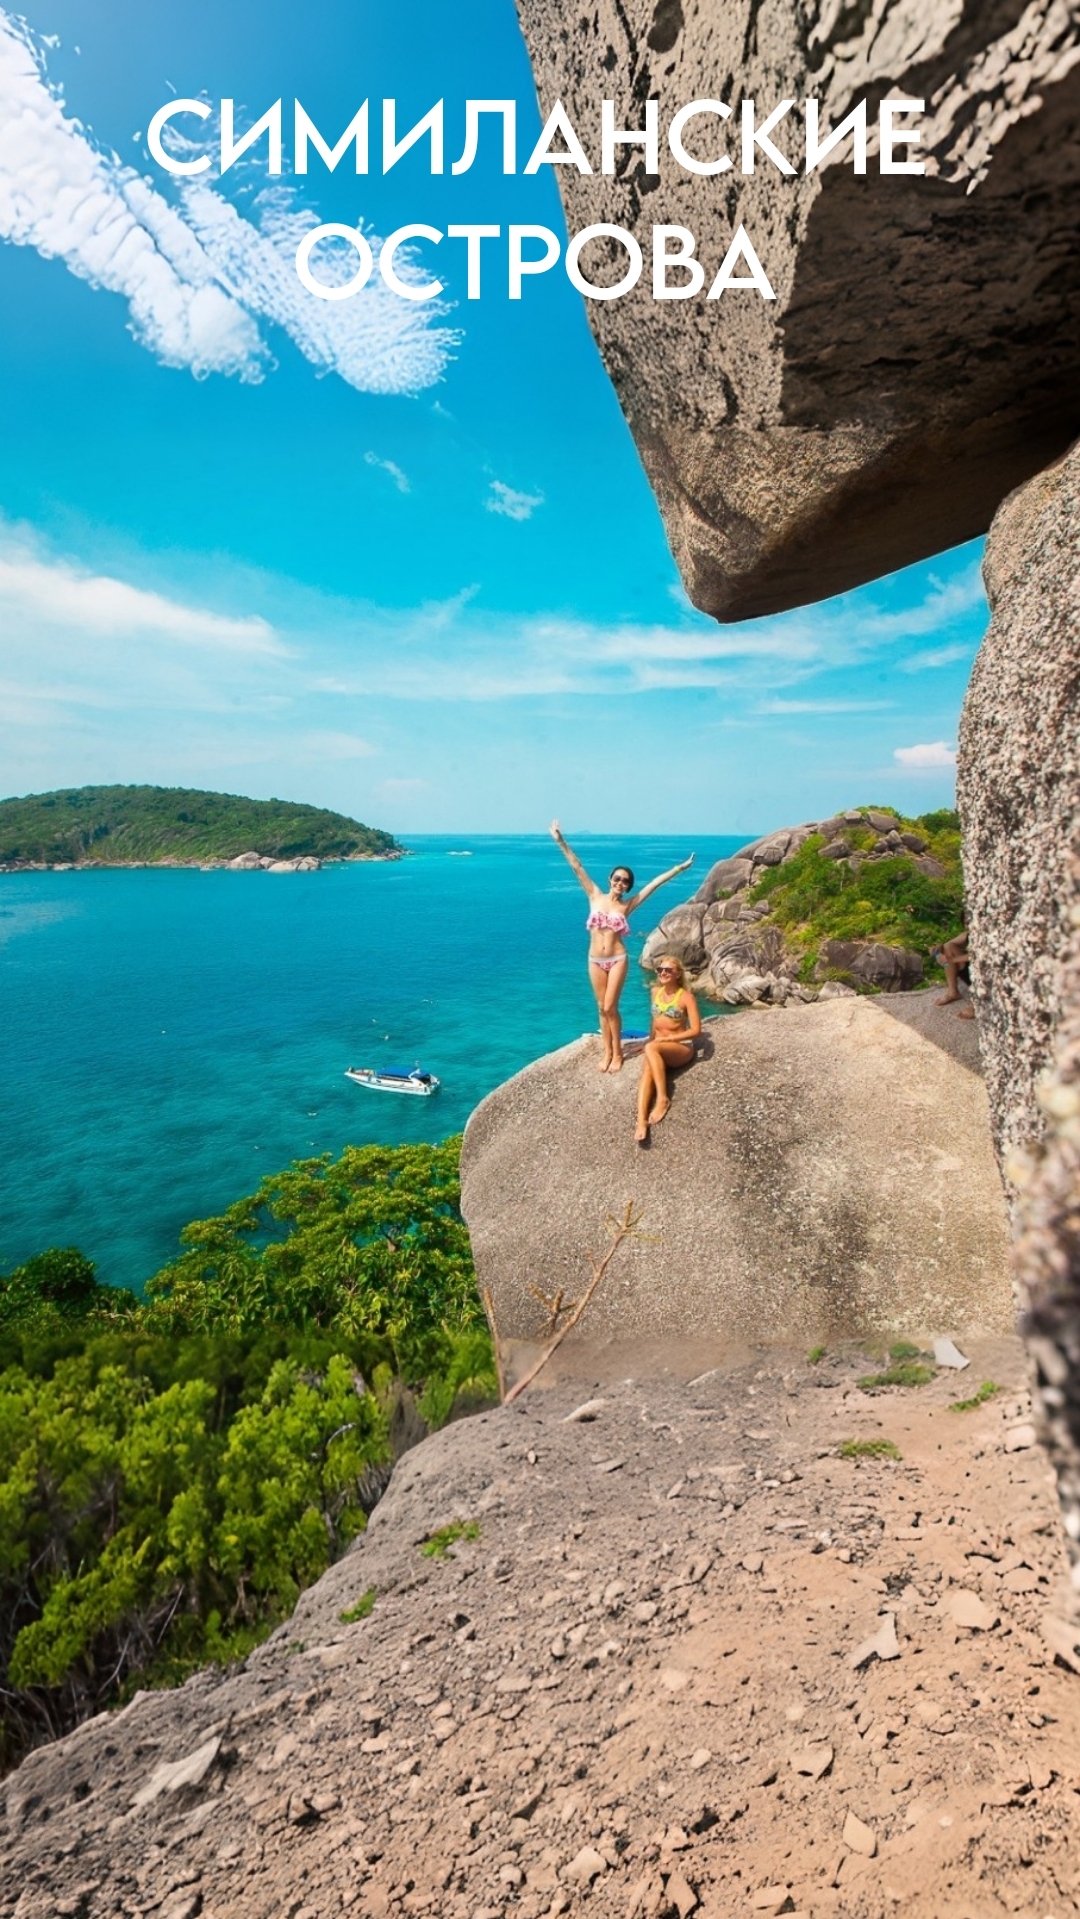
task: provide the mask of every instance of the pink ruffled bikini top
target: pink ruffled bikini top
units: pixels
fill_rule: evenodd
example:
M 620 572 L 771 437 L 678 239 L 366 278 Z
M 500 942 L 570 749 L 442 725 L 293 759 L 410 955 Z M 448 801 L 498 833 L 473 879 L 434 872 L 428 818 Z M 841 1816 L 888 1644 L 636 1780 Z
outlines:
M 596 909 L 587 917 L 586 928 L 590 931 L 609 931 L 618 935 L 626 935 L 629 931 L 629 921 L 622 913 L 610 913 Z

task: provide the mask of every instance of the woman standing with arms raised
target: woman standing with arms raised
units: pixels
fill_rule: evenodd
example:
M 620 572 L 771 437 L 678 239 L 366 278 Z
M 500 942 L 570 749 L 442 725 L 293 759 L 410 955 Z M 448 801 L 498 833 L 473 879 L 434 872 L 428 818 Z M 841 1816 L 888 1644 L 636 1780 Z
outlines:
M 602 1046 L 601 1072 L 618 1071 L 623 1064 L 619 1002 L 630 959 L 622 942 L 629 931 L 629 917 L 654 891 L 693 865 L 693 856 L 652 880 L 634 894 L 634 875 L 629 867 L 619 864 L 612 870 L 606 893 L 592 880 L 563 836 L 557 820 L 551 823 L 551 833 L 586 894 L 590 909 L 586 924 L 590 937 L 588 960 L 589 978 L 598 1004 Z

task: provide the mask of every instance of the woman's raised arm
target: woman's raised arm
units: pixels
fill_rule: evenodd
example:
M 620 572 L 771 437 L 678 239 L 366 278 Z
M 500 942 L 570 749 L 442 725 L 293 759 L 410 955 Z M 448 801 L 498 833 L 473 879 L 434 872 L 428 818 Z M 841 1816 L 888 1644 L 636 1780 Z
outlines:
M 601 890 L 593 882 L 576 855 L 565 840 L 560 829 L 559 822 L 555 819 L 550 826 L 551 834 L 587 895 L 591 898 Z
M 659 888 L 687 870 L 694 863 L 693 853 L 688 859 L 650 881 L 635 894 L 632 899 L 624 903 L 624 911 L 628 914 L 634 910 L 646 899 Z

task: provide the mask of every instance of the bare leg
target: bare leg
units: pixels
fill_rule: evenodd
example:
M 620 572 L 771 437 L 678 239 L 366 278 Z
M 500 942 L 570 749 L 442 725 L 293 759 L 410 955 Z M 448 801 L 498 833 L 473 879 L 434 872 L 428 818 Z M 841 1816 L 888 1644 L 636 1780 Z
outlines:
M 646 1072 L 650 1081 L 650 1098 L 647 1113 L 649 1124 L 664 1116 L 668 1103 L 666 1068 L 660 1043 L 651 1040 L 644 1049 L 643 1060 L 643 1084 Z
M 651 1041 L 645 1050 L 646 1058 L 650 1060 L 656 1096 L 652 1110 L 648 1116 L 649 1124 L 658 1124 L 665 1116 L 672 1104 L 668 1087 L 667 1068 L 685 1066 L 691 1062 L 693 1054 L 684 1043 L 672 1040 Z
M 605 1008 L 609 976 L 600 968 L 589 961 L 588 966 L 588 977 L 598 1005 L 601 1045 L 601 1060 L 598 1071 L 607 1072 L 611 1064 L 613 1052 L 613 1044 L 609 1018 Z
M 608 1022 L 611 1050 L 609 1070 L 613 1072 L 620 1070 L 623 1064 L 621 1015 L 619 1009 L 619 1000 L 628 970 L 628 957 L 606 974 L 606 989 L 602 1011 Z
M 649 1048 L 642 1055 L 637 1107 L 637 1115 L 635 1139 L 640 1144 L 645 1144 L 648 1138 L 649 1123 L 647 1115 L 655 1093 L 655 1088 L 651 1062 L 648 1057 Z
M 965 934 L 944 942 L 940 954 L 946 977 L 946 993 L 935 1002 L 940 1005 L 955 1003 L 960 999 L 959 986 L 960 969 L 968 963 L 967 938 Z
M 959 964 L 947 956 L 947 949 L 943 954 L 943 963 L 946 976 L 946 991 L 944 995 L 936 1000 L 936 1004 L 943 1006 L 957 1002 L 961 997 L 958 989 L 959 973 Z

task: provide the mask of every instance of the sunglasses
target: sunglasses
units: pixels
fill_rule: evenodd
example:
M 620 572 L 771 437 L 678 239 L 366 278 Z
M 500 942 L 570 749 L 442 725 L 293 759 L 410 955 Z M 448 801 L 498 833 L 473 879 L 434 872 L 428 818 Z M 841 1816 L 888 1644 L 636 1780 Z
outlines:
M 673 977 L 676 976 L 676 968 L 668 966 L 658 966 L 656 972 L 658 977 L 669 976 Z

